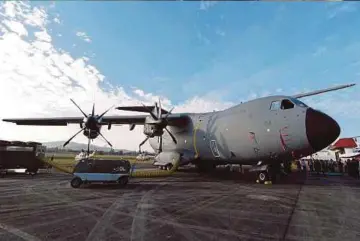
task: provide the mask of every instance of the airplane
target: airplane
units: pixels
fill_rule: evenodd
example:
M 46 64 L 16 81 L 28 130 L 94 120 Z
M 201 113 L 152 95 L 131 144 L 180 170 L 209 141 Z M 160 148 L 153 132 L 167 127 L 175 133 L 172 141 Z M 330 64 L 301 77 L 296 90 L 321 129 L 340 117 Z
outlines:
M 162 108 L 160 100 L 152 106 L 124 106 L 116 107 L 117 110 L 142 112 L 147 112 L 151 115 L 104 116 L 107 111 L 100 115 L 94 115 L 94 105 L 92 114 L 87 115 L 72 101 L 86 117 L 23 118 L 19 119 L 2 119 L 6 122 L 11 122 L 21 125 L 65 126 L 69 124 L 80 124 L 81 130 L 68 140 L 64 145 L 81 132 L 90 139 L 96 138 L 100 133 L 101 126 L 107 125 L 110 131 L 112 124 L 129 124 L 130 131 L 134 129 L 136 125 L 143 125 L 143 132 L 146 137 L 139 145 L 140 153 L 142 144 L 149 140 L 151 146 L 157 153 L 155 160 L 159 162 L 179 161 L 181 165 L 194 164 L 202 171 L 210 170 L 218 165 L 232 164 L 253 165 L 250 171 L 256 172 L 257 180 L 262 183 L 276 179 L 276 175 L 280 173 L 280 163 L 286 164 L 293 160 L 310 155 L 325 148 L 337 139 L 340 134 L 341 128 L 335 120 L 323 112 L 313 109 L 298 99 L 354 86 L 356 84 L 349 84 L 290 96 L 282 95 L 269 96 L 255 99 L 236 105 L 224 110 L 204 113 L 172 113 L 173 108 L 169 111 Z

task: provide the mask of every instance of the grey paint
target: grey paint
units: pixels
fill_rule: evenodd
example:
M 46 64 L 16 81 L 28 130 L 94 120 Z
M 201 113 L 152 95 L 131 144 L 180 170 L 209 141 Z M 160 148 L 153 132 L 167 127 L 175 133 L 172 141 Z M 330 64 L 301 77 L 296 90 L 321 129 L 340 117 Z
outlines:
M 178 129 L 175 127 L 169 127 L 170 131 L 174 134 L 179 143 L 173 143 L 169 135 L 164 132 L 163 139 L 163 152 L 176 152 L 181 153 L 185 152 L 193 154 L 189 157 L 193 162 L 198 152 L 200 160 L 207 161 L 215 161 L 221 163 L 235 163 L 244 164 L 249 163 L 253 164 L 261 160 L 268 160 L 275 154 L 280 158 L 292 158 L 292 151 L 298 151 L 310 148 L 307 138 L 305 128 L 305 118 L 307 107 L 296 106 L 292 109 L 284 110 L 270 110 L 271 103 L 277 100 L 290 99 L 286 96 L 272 96 L 247 102 L 233 107 L 223 111 L 197 114 L 189 114 L 190 122 L 186 128 Z M 211 148 L 211 141 L 215 141 L 219 153 L 219 157 L 215 156 Z M 158 144 L 157 137 L 150 139 L 150 144 L 154 150 L 157 150 Z M 285 137 L 284 139 L 287 149 L 284 151 L 280 138 L 281 131 Z M 250 132 L 255 134 L 252 141 L 250 137 Z

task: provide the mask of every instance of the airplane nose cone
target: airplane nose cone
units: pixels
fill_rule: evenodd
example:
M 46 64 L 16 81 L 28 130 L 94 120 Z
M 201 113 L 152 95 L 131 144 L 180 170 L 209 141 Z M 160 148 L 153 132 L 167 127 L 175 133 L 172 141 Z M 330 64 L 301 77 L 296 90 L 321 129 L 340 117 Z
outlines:
M 317 152 L 323 149 L 328 146 L 337 139 L 340 134 L 340 127 L 336 121 L 329 116 L 319 111 L 317 111 L 311 108 L 308 108 L 306 114 L 306 130 L 307 138 L 311 147 Z

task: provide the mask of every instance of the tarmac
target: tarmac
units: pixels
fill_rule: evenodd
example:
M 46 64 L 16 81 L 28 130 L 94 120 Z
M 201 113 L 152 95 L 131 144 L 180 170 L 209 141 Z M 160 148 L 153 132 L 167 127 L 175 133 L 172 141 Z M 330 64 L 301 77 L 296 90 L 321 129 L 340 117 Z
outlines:
M 71 175 L 56 173 L 42 173 L 33 177 L 20 174 L 10 175 L 0 179 L 0 239 L 5 241 L 20 240 L 34 241 L 43 240 L 72 240 L 76 241 L 87 240 L 139 240 L 143 241 L 182 240 L 196 241 L 203 240 L 219 240 L 223 241 L 234 240 L 342 240 L 351 241 L 360 240 L 360 181 L 346 176 L 311 176 L 295 173 L 282 182 L 271 185 L 256 184 L 253 179 L 240 174 L 221 171 L 210 174 L 198 174 L 191 170 L 183 170 L 168 178 L 132 179 L 125 188 L 112 185 L 95 184 L 76 189 L 70 187 Z

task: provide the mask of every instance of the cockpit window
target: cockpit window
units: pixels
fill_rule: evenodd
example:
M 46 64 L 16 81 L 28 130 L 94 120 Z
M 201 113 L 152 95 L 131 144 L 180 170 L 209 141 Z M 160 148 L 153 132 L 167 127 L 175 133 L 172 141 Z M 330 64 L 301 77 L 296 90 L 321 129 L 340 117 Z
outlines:
M 295 104 L 290 101 L 291 100 L 285 99 L 283 101 L 282 99 L 281 105 L 281 109 L 290 109 L 294 108 Z
M 279 110 L 281 106 L 281 102 L 279 101 L 274 101 L 271 103 L 270 110 Z
M 295 98 L 293 98 L 290 100 L 298 106 L 303 107 L 308 107 L 308 106 L 299 100 Z

